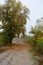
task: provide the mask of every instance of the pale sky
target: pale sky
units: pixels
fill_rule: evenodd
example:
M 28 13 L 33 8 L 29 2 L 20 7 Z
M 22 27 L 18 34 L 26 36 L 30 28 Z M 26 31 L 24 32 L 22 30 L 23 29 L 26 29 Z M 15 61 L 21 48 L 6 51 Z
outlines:
M 42 17 L 43 17 L 43 0 L 19 0 L 24 4 L 22 5 L 26 5 L 30 10 L 30 20 L 27 21 L 27 26 L 26 24 L 27 32 L 28 34 L 28 31 L 30 31 L 31 26 L 35 26 L 36 22 L 36 20 Z M 0 4 L 3 4 L 4 2 L 4 0 L 0 0 Z

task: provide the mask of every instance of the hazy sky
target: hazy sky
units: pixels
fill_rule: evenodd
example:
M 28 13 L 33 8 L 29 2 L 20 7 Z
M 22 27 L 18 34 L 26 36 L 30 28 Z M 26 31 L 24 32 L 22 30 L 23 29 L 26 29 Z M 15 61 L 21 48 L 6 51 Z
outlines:
M 28 20 L 26 27 L 27 28 L 27 32 L 30 30 L 31 26 L 35 26 L 36 22 L 35 21 L 40 18 L 43 17 L 43 0 L 19 0 L 24 4 L 22 5 L 26 5 L 30 10 L 30 20 Z M 0 0 L 0 4 L 3 4 L 4 2 L 4 0 Z

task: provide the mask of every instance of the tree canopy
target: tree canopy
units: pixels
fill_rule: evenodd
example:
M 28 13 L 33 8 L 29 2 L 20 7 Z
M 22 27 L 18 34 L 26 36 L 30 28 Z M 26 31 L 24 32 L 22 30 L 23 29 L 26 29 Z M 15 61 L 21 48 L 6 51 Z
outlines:
M 43 55 L 43 18 L 39 19 L 38 19 L 36 23 L 37 23 L 35 27 L 31 29 L 31 32 L 29 32 L 33 34 L 34 35 L 30 38 L 31 44 L 33 41 L 33 49 Z
M 36 21 L 36 25 L 33 29 L 33 26 L 31 29 L 31 33 L 37 36 L 43 36 L 43 18 L 39 19 Z
M 27 17 L 28 19 L 29 17 L 28 18 L 29 10 L 25 5 L 24 7 L 20 1 L 12 0 L 5 0 L 5 4 L 1 6 L 0 4 L 0 21 L 2 21 L 2 26 L 0 26 L 0 29 L 3 29 L 3 34 L 5 38 L 6 42 L 9 42 L 7 43 L 11 42 L 13 37 L 16 37 L 17 34 L 18 38 L 21 33 L 23 34 L 21 35 L 25 35 L 25 26 L 27 21 Z

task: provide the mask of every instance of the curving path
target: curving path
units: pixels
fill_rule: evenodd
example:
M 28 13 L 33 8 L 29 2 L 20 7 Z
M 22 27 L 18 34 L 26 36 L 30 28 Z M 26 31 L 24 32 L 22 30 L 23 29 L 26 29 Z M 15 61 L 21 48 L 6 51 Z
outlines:
M 33 58 L 32 60 L 32 55 L 31 54 L 28 50 L 29 47 L 27 46 L 15 46 L 14 48 L 6 51 L 0 54 L 0 65 L 33 65 L 34 63 Z

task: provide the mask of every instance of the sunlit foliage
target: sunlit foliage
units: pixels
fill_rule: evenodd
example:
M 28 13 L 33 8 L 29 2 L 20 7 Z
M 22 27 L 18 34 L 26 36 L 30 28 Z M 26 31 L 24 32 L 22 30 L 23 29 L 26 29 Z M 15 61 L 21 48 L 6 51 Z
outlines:
M 5 4 L 2 6 L 0 6 L 0 21 L 2 21 L 2 26 L 0 28 L 4 30 L 3 31 L 5 37 L 6 43 L 11 43 L 12 40 L 15 36 L 16 38 L 16 34 L 19 38 L 19 36 L 22 32 L 22 35 L 25 35 L 25 26 L 27 21 L 27 17 L 28 19 L 29 17 L 28 18 L 29 10 L 25 5 L 24 7 L 20 1 L 12 0 L 5 0 Z

